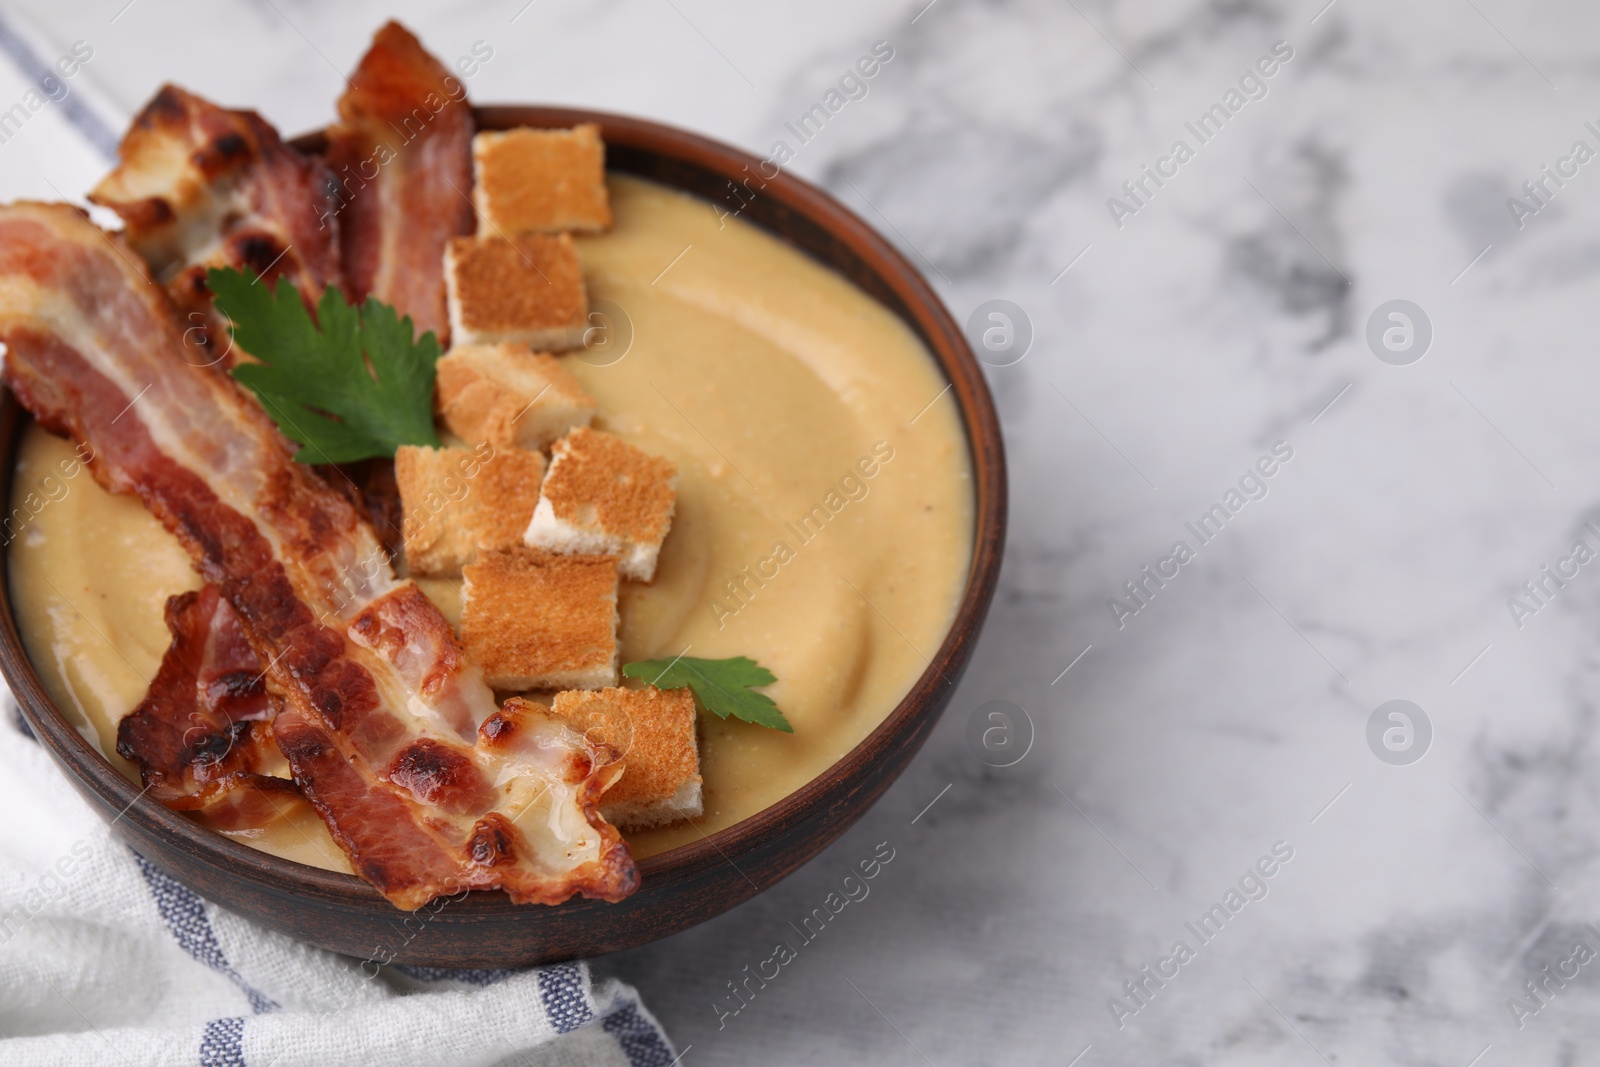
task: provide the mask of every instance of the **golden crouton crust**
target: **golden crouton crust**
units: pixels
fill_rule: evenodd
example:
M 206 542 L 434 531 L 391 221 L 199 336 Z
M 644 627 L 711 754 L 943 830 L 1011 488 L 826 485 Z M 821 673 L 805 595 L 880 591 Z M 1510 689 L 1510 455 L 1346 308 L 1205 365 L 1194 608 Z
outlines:
M 570 675 L 599 679 L 596 684 L 615 684 L 618 571 L 616 557 L 561 555 L 520 547 L 479 553 L 477 562 L 463 568 L 464 579 L 461 637 L 469 656 L 481 666 L 491 687 L 503 690 L 570 687 L 580 684 L 560 680 Z
M 400 491 L 403 513 L 402 525 L 407 564 L 412 574 L 455 576 L 482 551 L 518 545 L 536 503 L 546 463 L 541 453 L 531 450 L 483 445 L 476 448 L 400 446 L 395 455 L 395 475 Z
M 497 448 L 519 445 L 534 447 L 547 443 L 536 429 L 548 420 L 541 417 L 545 411 L 564 410 L 572 421 L 586 421 L 597 405 L 557 357 L 516 344 L 506 343 L 491 345 L 457 345 L 436 363 L 437 406 L 444 424 L 454 435 L 472 443 L 485 442 Z
M 475 199 L 481 233 L 501 233 L 510 236 L 526 232 L 601 231 L 610 227 L 612 220 L 604 174 L 604 146 L 597 124 L 585 124 L 566 130 L 521 128 L 500 132 L 479 132 L 474 139 Z
M 606 532 L 635 543 L 655 543 L 664 538 L 674 510 L 676 467 L 670 460 L 644 452 L 613 435 L 580 426 L 553 445 L 550 474 L 541 491 L 559 520 L 579 526 L 597 525 Z M 580 514 L 592 508 L 593 523 L 580 520 Z
M 447 250 L 447 275 L 450 299 L 464 341 L 522 340 L 541 347 L 566 348 L 581 346 L 587 323 L 587 303 L 581 267 L 574 244 L 566 234 L 555 236 L 527 234 L 508 239 L 497 237 L 452 239 Z
M 685 782 L 699 779 L 695 701 L 689 688 L 664 690 L 648 687 L 640 689 L 610 688 L 597 691 L 570 691 L 556 694 L 551 711 L 584 733 L 592 742 L 608 745 L 627 766 L 621 778 L 605 793 L 605 806 L 632 804 L 644 806 L 671 800 Z

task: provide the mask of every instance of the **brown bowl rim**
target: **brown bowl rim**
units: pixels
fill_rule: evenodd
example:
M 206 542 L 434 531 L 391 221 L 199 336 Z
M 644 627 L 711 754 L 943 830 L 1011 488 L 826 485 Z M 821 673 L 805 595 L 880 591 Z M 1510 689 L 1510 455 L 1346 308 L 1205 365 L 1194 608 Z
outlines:
M 751 842 L 792 831 L 845 783 L 866 771 L 877 753 L 902 741 L 920 742 L 916 728 L 922 718 L 938 714 L 967 664 L 996 588 L 1006 534 L 1008 494 L 1003 442 L 998 417 L 980 366 L 948 310 L 920 272 L 876 230 L 818 186 L 784 171 L 764 181 L 757 195 L 816 223 L 828 235 L 870 255 L 869 267 L 892 295 L 871 292 L 925 342 L 956 397 L 971 459 L 974 501 L 973 547 L 964 591 L 947 635 L 924 672 L 880 725 L 820 774 L 778 802 L 708 836 L 637 861 L 642 881 L 653 882 L 726 861 Z M 45 691 L 20 638 L 12 608 L 8 554 L 4 595 L 0 597 L 0 668 L 33 732 L 104 805 L 165 835 L 180 852 L 211 853 L 249 877 L 291 885 L 308 896 L 358 907 L 369 904 L 398 915 L 373 886 L 356 876 L 314 867 L 263 852 L 202 826 L 160 804 L 138 804 L 143 792 L 76 730 Z M 763 160 L 740 149 L 685 130 L 644 119 L 588 109 L 505 104 L 474 107 L 479 130 L 515 126 L 566 127 L 589 122 L 600 124 L 613 162 L 621 150 L 653 154 L 726 174 L 732 180 L 758 170 Z M 20 435 L 30 420 L 8 389 L 0 400 L 0 449 L 10 450 L 0 471 L 0 491 L 9 499 Z M 534 917 L 543 911 L 513 905 L 503 893 L 474 893 L 451 908 L 456 914 L 517 908 Z M 756 221 L 756 226 L 814 259 L 819 258 L 790 237 Z M 298 147 L 316 149 L 323 141 L 323 130 L 294 139 Z M 850 820 L 865 812 L 875 795 Z M 837 273 L 839 266 L 818 260 Z

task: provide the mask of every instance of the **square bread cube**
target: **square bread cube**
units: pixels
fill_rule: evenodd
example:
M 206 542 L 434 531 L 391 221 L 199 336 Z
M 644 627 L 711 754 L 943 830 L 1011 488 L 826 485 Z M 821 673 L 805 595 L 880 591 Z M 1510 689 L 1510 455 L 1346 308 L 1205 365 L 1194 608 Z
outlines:
M 525 537 L 526 544 L 554 552 L 615 555 L 618 559 L 623 576 L 646 582 L 653 579 L 661 546 L 674 517 L 677 470 L 672 461 L 648 454 L 610 434 L 580 426 L 553 444 L 551 463 Z
M 394 470 L 401 498 L 403 535 L 407 565 L 412 575 L 455 577 L 483 551 L 517 546 L 535 507 L 546 463 L 540 452 L 523 448 L 480 446 L 476 448 L 407 446 L 397 448 Z
M 470 443 L 486 443 L 497 449 L 505 447 L 542 448 L 575 427 L 589 424 L 598 406 L 556 356 L 528 351 L 527 346 L 505 343 L 494 345 L 456 345 L 436 363 L 437 407 L 449 432 Z
M 461 638 L 469 657 L 481 667 L 490 686 L 496 690 L 589 689 L 617 684 L 617 601 L 618 577 L 615 556 L 556 555 L 520 546 L 512 549 L 481 552 L 476 562 L 463 567 Z
M 481 233 L 501 233 L 510 237 L 527 232 L 598 232 L 609 228 L 612 220 L 605 178 L 604 147 L 597 124 L 585 124 L 569 129 L 538 129 L 524 127 L 501 132 L 484 131 L 475 135 L 472 145 L 475 177 L 474 198 Z
M 484 238 L 462 237 L 452 239 L 446 248 L 445 267 L 452 340 L 458 343 L 485 344 L 507 341 L 520 342 L 532 348 L 556 351 L 582 347 L 588 323 L 586 291 L 576 249 L 568 235 L 551 236 L 527 234 L 508 239 L 497 236 Z
M 587 735 L 593 741 L 609 745 L 626 765 L 622 777 L 602 796 L 601 813 L 610 823 L 624 829 L 640 829 L 698 816 L 703 811 L 696 732 L 697 716 L 693 694 L 686 688 L 664 690 L 648 687 L 642 689 L 610 688 L 594 691 L 557 693 L 551 711 Z

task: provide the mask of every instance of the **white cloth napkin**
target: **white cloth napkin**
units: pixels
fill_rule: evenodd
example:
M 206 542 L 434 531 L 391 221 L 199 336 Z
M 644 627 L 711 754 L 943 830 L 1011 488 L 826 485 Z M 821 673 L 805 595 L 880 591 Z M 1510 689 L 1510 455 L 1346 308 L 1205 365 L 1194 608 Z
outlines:
M 449 970 L 366 963 L 305 945 L 249 922 L 202 899 L 124 845 L 81 799 L 26 728 L 9 693 L 0 690 L 0 1030 L 0 1065 L 175 1065 L 211 1067 L 320 1067 L 447 1064 L 451 1067 L 669 1067 L 678 1061 L 670 1042 L 632 988 L 613 980 L 595 984 L 584 962 L 517 970 Z M 15 15 L 0 16 L 0 115 L 19 102 L 25 109 L 0 126 L 0 199 L 80 197 L 109 166 L 116 134 L 128 120 L 94 91 L 91 59 L 72 80 L 51 79 L 51 67 L 72 43 L 47 41 Z
M 592 983 L 586 963 L 572 963 L 520 970 L 450 970 L 367 963 L 308 946 L 258 926 L 204 900 L 134 853 L 87 806 L 25 727 L 8 695 L 0 733 L 0 872 L 0 1065 L 201 1065 L 205 1067 L 367 1067 L 373 1065 L 580 1067 L 668 1067 L 677 1061 L 670 1043 L 633 989 L 615 980 Z

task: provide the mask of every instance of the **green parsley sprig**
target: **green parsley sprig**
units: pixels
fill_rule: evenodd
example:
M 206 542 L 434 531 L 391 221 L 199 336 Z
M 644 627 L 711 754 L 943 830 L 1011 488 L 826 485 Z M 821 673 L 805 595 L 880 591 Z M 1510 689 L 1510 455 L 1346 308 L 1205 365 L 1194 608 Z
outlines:
M 625 676 L 643 680 L 661 689 L 690 688 L 703 708 L 723 719 L 730 717 L 792 734 L 793 729 L 774 702 L 753 688 L 772 684 L 778 680 L 771 672 L 747 657 L 713 660 L 679 656 L 674 659 L 653 659 L 626 664 L 621 670 Z
M 284 435 L 302 446 L 294 458 L 301 463 L 342 463 L 372 457 L 392 457 L 400 444 L 439 446 L 433 420 L 434 369 L 441 350 L 432 331 L 414 339 L 412 321 L 371 297 L 360 308 L 350 305 L 332 285 L 324 291 L 313 322 L 296 287 L 283 277 L 271 291 L 251 272 L 212 268 L 206 275 L 218 308 L 229 318 L 235 343 L 261 363 L 242 362 L 231 370 L 232 376 L 255 392 Z

